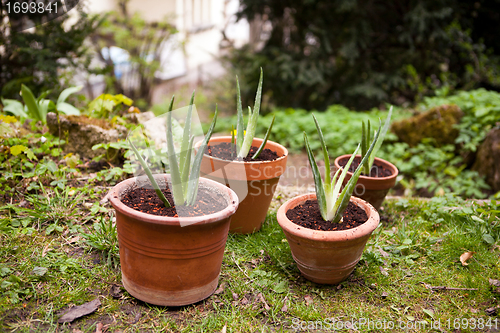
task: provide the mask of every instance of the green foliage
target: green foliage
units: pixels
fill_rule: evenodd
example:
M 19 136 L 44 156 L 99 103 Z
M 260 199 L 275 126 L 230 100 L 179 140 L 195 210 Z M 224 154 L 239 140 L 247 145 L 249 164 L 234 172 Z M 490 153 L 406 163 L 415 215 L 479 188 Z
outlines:
M 106 91 L 116 94 L 123 94 L 133 99 L 141 108 L 150 106 L 153 88 L 155 84 L 155 73 L 163 66 L 161 55 L 166 49 L 166 43 L 177 31 L 173 25 L 166 20 L 157 22 L 148 22 L 137 13 L 129 15 L 127 8 L 127 1 L 120 1 L 120 12 L 109 12 L 103 23 L 93 36 L 92 40 L 96 53 L 105 66 L 100 72 L 106 75 Z M 101 51 L 105 47 L 109 48 L 115 46 L 126 50 L 129 54 L 130 67 L 127 72 L 117 76 L 115 65 L 109 57 L 104 57 Z
M 3 110 L 17 116 L 31 119 L 35 121 L 40 121 L 45 124 L 46 122 L 46 117 L 48 112 L 61 112 L 68 115 L 80 115 L 80 111 L 72 105 L 67 103 L 66 99 L 72 94 L 79 91 L 83 87 L 71 87 L 63 90 L 59 96 L 56 103 L 51 100 L 43 98 L 49 94 L 49 91 L 44 92 L 37 98 L 35 98 L 31 90 L 23 84 L 21 86 L 21 95 L 25 104 L 24 106 L 19 102 L 15 100 L 5 99 L 1 99 L 2 103 L 4 106 Z
M 486 86 L 496 89 L 500 87 L 499 73 L 500 47 L 494 32 L 498 32 L 496 21 L 492 13 L 498 12 L 498 4 L 492 1 L 466 2 L 455 0 L 427 0 L 390 4 L 374 1 L 297 1 L 277 2 L 269 0 L 242 0 L 238 17 L 252 20 L 257 17 L 256 26 L 262 25 L 262 29 L 255 42 L 233 52 L 228 58 L 234 68 L 247 82 L 242 82 L 243 100 L 250 100 L 251 86 L 257 82 L 256 70 L 261 67 L 266 71 L 268 79 L 263 94 L 276 106 L 324 110 L 327 106 L 338 103 L 359 109 L 370 108 L 384 102 L 400 104 L 406 101 L 420 100 L 438 88 L 468 89 Z
M 4 98 L 17 99 L 23 83 L 33 91 L 34 95 L 38 95 L 47 90 L 56 91 L 62 90 L 64 81 L 72 77 L 72 71 L 79 70 L 88 70 L 91 58 L 85 39 L 101 24 L 100 17 L 89 15 L 82 4 L 72 10 L 78 12 L 76 16 L 68 15 L 63 15 L 59 18 L 33 28 L 29 31 L 18 31 L 10 28 L 10 24 L 6 23 L 7 15 L 6 10 L 0 11 L 0 45 L 2 45 L 2 52 L 0 52 L 0 96 Z
M 114 95 L 108 94 L 102 94 L 89 103 L 88 108 L 88 114 L 92 117 L 104 119 L 108 119 L 113 116 L 117 115 L 117 111 L 115 108 L 121 105 L 131 106 L 133 102 L 131 99 L 121 94 Z
M 437 97 L 427 98 L 418 107 L 424 109 L 445 104 L 457 104 L 464 113 L 460 123 L 456 126 L 459 130 L 459 135 L 455 143 L 461 146 L 461 151 L 470 151 L 475 152 L 485 137 L 487 133 L 496 123 L 500 121 L 500 94 L 496 92 L 483 89 L 468 91 L 460 91 L 455 94 L 449 94 L 447 90 L 441 90 L 436 93 Z
M 104 217 L 100 215 L 97 220 L 93 225 L 89 233 L 85 233 L 79 234 L 84 238 L 87 245 L 101 252 L 104 262 L 115 269 L 119 264 L 119 254 L 117 233 L 116 226 L 108 216 Z

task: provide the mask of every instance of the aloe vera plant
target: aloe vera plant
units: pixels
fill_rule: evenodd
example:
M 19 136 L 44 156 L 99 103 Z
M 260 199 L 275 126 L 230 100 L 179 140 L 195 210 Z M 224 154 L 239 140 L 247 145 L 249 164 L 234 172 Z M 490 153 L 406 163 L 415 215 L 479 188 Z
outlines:
M 381 125 L 360 164 L 342 191 L 341 187 L 348 170 L 360 148 L 360 145 L 358 145 L 345 167 L 336 171 L 332 179 L 330 172 L 331 172 L 328 152 L 320 126 L 315 116 L 313 115 L 320 141 L 324 157 L 325 165 L 325 182 L 323 180 L 308 141 L 307 135 L 304 131 L 304 137 L 308 158 L 312 169 L 315 185 L 316 195 L 321 215 L 324 220 L 336 223 L 340 221 L 343 213 L 347 207 L 357 181 L 361 173 L 363 164 L 371 157 L 380 134 Z
M 203 155 L 214 129 L 218 113 L 217 106 L 214 117 L 207 133 L 194 159 L 192 159 L 192 152 L 194 136 L 191 130 L 191 125 L 194 97 L 193 93 L 185 121 L 181 144 L 181 151 L 177 158 L 174 145 L 172 121 L 172 110 L 174 101 L 174 97 L 172 97 L 167 115 L 167 128 L 166 132 L 167 146 L 167 152 L 171 177 L 171 189 L 175 205 L 180 206 L 184 205 L 188 206 L 194 204 L 197 196 L 199 180 L 200 168 Z M 166 198 L 160 188 L 147 164 L 142 157 L 140 153 L 128 137 L 129 143 L 137 158 L 149 179 L 157 195 L 167 207 L 172 207 Z
M 236 77 L 237 87 L 237 121 L 236 136 L 235 140 L 237 152 L 237 158 L 241 159 L 247 156 L 251 148 L 255 134 L 260 110 L 262 93 L 263 75 L 262 67 L 261 69 L 260 78 L 255 99 L 254 108 L 248 107 L 248 120 L 246 130 L 244 130 L 243 112 L 241 99 L 241 95 L 238 77 Z M 274 116 L 267 130 L 266 134 L 262 143 L 256 152 L 252 157 L 252 159 L 256 159 L 262 151 L 267 141 L 274 123 Z
M 378 139 L 375 144 L 373 151 L 370 157 L 362 164 L 363 166 L 362 172 L 366 175 L 369 175 L 374 162 L 375 156 L 380 147 L 383 142 L 390 125 L 390 121 L 392 114 L 392 105 L 389 110 L 388 115 L 385 122 Z M 367 125 L 365 127 L 365 123 L 363 120 L 362 125 L 361 155 L 363 160 L 369 149 L 369 143 L 371 139 L 370 121 L 367 121 Z

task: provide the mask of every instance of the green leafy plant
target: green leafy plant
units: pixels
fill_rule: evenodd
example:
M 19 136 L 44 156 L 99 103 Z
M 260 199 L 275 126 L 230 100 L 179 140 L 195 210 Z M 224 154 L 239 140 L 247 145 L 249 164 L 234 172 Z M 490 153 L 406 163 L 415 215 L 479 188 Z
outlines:
M 369 148 L 358 167 L 342 191 L 341 190 L 342 183 L 353 160 L 359 150 L 360 144 L 355 150 L 345 167 L 336 171 L 332 179 L 330 172 L 330 165 L 328 151 L 320 126 L 315 116 L 313 115 L 317 130 L 320 140 L 324 157 L 325 165 L 325 182 L 321 177 L 321 175 L 308 141 L 307 135 L 304 131 L 304 140 L 310 164 L 312 169 L 315 185 L 316 195 L 322 218 L 326 221 L 330 221 L 335 224 L 340 221 L 343 213 L 347 207 L 357 181 L 361 173 L 363 164 L 370 158 L 377 142 L 380 136 L 381 128 L 381 124 Z
M 261 69 L 260 77 L 253 110 L 249 105 L 248 109 L 249 113 L 247 125 L 245 130 L 242 128 L 244 127 L 243 114 L 240 88 L 238 78 L 236 78 L 237 84 L 237 117 L 236 140 L 231 140 L 236 143 L 237 157 L 241 159 L 247 156 L 251 148 L 256 131 L 260 111 L 262 92 L 263 74 L 262 67 Z M 269 126 L 263 141 L 262 143 L 256 152 L 252 157 L 252 159 L 256 159 L 260 154 L 264 148 L 274 123 L 274 117 Z
M 92 229 L 87 233 L 81 233 L 80 235 L 84 238 L 86 243 L 91 247 L 100 251 L 101 251 L 102 257 L 106 264 L 112 267 L 117 267 L 119 263 L 119 254 L 117 232 L 116 227 L 111 219 L 106 217 L 100 216 L 99 221 L 94 223 Z
M 176 154 L 174 144 L 172 120 L 172 110 L 174 101 L 174 97 L 172 97 L 167 115 L 167 129 L 166 133 L 167 141 L 167 152 L 169 163 L 171 178 L 172 190 L 175 206 L 188 205 L 193 205 L 197 195 L 198 189 L 200 168 L 203 155 L 207 146 L 215 126 L 218 112 L 217 107 L 216 108 L 214 117 L 209 129 L 193 161 L 192 160 L 191 152 L 193 148 L 194 137 L 191 129 L 191 125 L 194 97 L 193 93 L 187 114 L 182 135 L 181 148 L 178 161 Z M 158 196 L 162 201 L 166 207 L 172 207 L 161 190 L 150 169 L 138 150 L 128 137 L 129 143 L 137 158 L 143 168 Z
M 61 112 L 68 115 L 78 115 L 81 113 L 77 108 L 66 102 L 67 98 L 72 94 L 81 90 L 81 86 L 67 88 L 60 93 L 56 103 L 51 100 L 45 98 L 49 93 L 49 91 L 43 92 L 37 99 L 30 89 L 23 84 L 21 87 L 21 94 L 25 105 L 16 100 L 6 99 L 1 99 L 4 106 L 3 110 L 17 116 L 28 118 L 46 123 L 46 117 L 48 112 Z
M 115 108 L 121 105 L 132 106 L 133 100 L 121 94 L 114 95 L 110 94 L 102 94 L 89 103 L 88 110 L 89 114 L 93 117 L 106 119 L 110 118 L 111 115 L 115 115 L 116 111 Z
M 371 155 L 363 164 L 362 172 L 369 176 L 376 154 L 380 148 L 382 143 L 389 128 L 392 114 L 392 107 L 391 107 L 380 134 L 378 139 L 375 144 L 375 146 Z M 366 127 L 364 120 L 362 123 L 362 131 L 361 150 L 361 154 L 362 160 L 367 155 L 369 148 L 369 143 L 372 137 L 371 133 L 370 122 L 368 119 Z

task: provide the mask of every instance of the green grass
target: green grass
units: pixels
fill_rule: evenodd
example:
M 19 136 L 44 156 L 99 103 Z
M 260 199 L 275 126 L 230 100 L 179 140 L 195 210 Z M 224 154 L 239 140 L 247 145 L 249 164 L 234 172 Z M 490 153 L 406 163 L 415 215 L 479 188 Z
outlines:
M 284 235 L 276 221 L 276 210 L 271 211 L 261 231 L 252 235 L 229 235 L 226 248 L 218 293 L 197 304 L 178 308 L 151 306 L 133 298 L 122 288 L 112 296 L 111 289 L 121 285 L 120 270 L 109 259 L 113 233 L 99 233 L 93 224 L 112 217 L 112 212 L 105 207 L 91 206 L 90 196 L 97 197 L 104 194 L 84 187 L 84 198 L 75 205 L 75 214 L 84 218 L 62 219 L 57 224 L 62 227 L 47 234 L 50 223 L 39 215 L 43 214 L 53 219 L 56 212 L 69 202 L 53 200 L 51 212 L 39 208 L 36 214 L 30 214 L 29 209 L 14 211 L 10 208 L 1 209 L 0 260 L 1 286 L 0 309 L 0 331 L 31 332 L 95 332 L 99 322 L 110 332 L 222 332 L 257 332 L 314 331 L 328 331 L 332 324 L 341 325 L 348 321 L 355 323 L 360 331 L 380 331 L 374 324 L 396 325 L 394 331 L 402 331 L 398 325 L 412 325 L 413 331 L 432 332 L 431 323 L 440 323 L 443 331 L 453 331 L 454 324 L 464 332 L 470 331 L 464 324 L 481 320 L 494 326 L 496 318 L 488 315 L 485 310 L 497 306 L 497 295 L 487 281 L 499 277 L 499 250 L 496 244 L 500 238 L 499 207 L 496 201 L 479 206 L 473 202 L 451 197 L 437 197 L 431 200 L 404 199 L 387 201 L 382 212 L 382 222 L 371 237 L 360 262 L 352 275 L 338 286 L 323 286 L 304 280 L 296 267 Z M 58 324 L 57 319 L 70 305 L 80 305 L 98 297 L 102 304 L 96 312 L 68 324 Z M 462 266 L 459 255 L 470 250 L 476 252 L 467 266 Z M 477 289 L 473 290 L 430 290 L 430 286 Z M 94 246 L 90 246 L 81 233 L 93 235 Z M 454 319 L 465 318 L 459 325 Z M 97 250 L 99 244 L 106 245 Z

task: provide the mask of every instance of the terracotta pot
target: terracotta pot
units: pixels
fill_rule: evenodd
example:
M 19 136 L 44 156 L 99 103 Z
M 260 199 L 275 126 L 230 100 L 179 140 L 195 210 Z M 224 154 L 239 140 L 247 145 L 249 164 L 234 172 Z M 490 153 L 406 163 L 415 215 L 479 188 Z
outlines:
M 389 190 L 396 184 L 396 180 L 398 173 L 398 169 L 391 163 L 379 158 L 375 158 L 375 162 L 381 164 L 392 172 L 391 176 L 385 177 L 369 177 L 362 175 L 358 178 L 357 184 L 354 190 L 353 195 L 369 202 L 375 209 L 379 210 Z M 339 162 L 342 160 L 348 160 L 351 156 L 350 154 L 340 156 L 335 159 L 334 164 L 336 169 L 341 168 Z M 348 171 L 342 185 L 347 185 L 348 180 L 352 177 L 353 173 Z M 357 156 L 361 158 L 361 155 L 355 155 Z
M 201 166 L 200 175 L 214 180 L 231 188 L 236 192 L 240 201 L 238 209 L 231 221 L 230 232 L 234 233 L 247 234 L 255 232 L 259 230 L 265 220 L 269 207 L 277 186 L 280 176 L 285 172 L 288 153 L 286 148 L 274 142 L 267 140 L 265 147 L 274 151 L 281 157 L 273 161 L 258 161 L 254 162 L 232 161 L 227 161 L 204 154 Z M 226 142 L 231 142 L 231 137 L 227 136 L 225 137 L 217 137 L 210 140 L 211 144 Z M 257 147 L 261 145 L 262 139 L 254 138 L 252 145 Z M 200 146 L 201 142 L 197 142 L 196 149 Z
M 119 244 L 122 281 L 125 288 L 132 296 L 148 303 L 165 306 L 180 306 L 194 303 L 204 299 L 211 295 L 217 286 L 231 217 L 239 204 L 236 194 L 228 188 L 208 179 L 200 179 L 200 187 L 218 193 L 222 199 L 226 201 L 227 207 L 221 211 L 209 215 L 194 217 L 171 217 L 157 216 L 137 211 L 123 204 L 120 200 L 126 192 L 149 180 L 144 177 L 128 179 L 116 185 L 107 196 L 115 210 Z M 155 178 L 169 179 L 171 175 L 155 175 Z
M 286 236 L 294 259 L 303 276 L 311 281 L 322 284 L 337 284 L 346 279 L 353 270 L 360 259 L 368 238 L 378 225 L 380 220 L 378 212 L 368 203 L 358 198 L 351 197 L 351 202 L 362 208 L 368 216 L 368 220 L 364 224 L 352 229 L 340 231 L 318 231 L 302 227 L 290 221 L 286 216 L 287 211 L 308 200 L 316 200 L 316 194 L 312 193 L 298 196 L 284 203 L 278 210 L 277 219 Z

